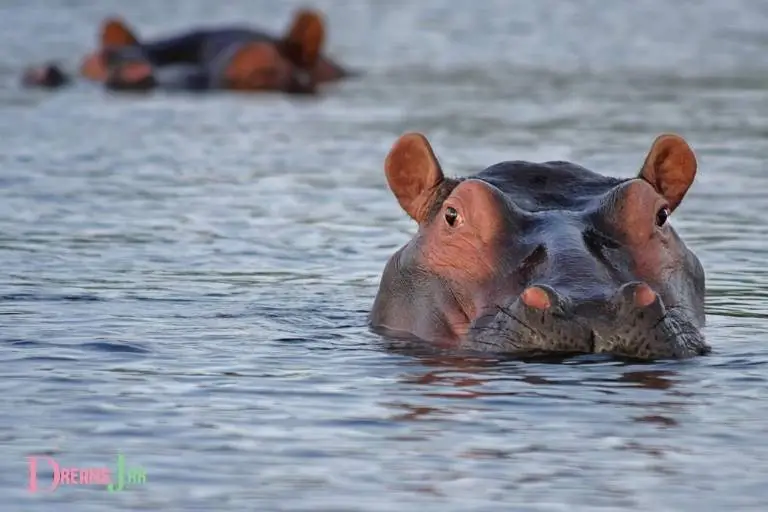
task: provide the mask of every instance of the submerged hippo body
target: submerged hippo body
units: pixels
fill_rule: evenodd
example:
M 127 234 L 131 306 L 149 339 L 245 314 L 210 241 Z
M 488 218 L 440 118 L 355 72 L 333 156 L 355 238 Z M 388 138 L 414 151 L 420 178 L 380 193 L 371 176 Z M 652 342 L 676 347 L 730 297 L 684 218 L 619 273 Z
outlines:
M 467 178 L 446 179 L 427 140 L 420 134 L 406 134 L 395 143 L 386 160 L 386 177 L 400 205 L 418 224 L 417 234 L 388 260 L 370 316 L 371 327 L 380 332 L 418 338 L 444 347 L 515 354 L 578 353 L 605 353 L 641 359 L 681 358 L 708 353 L 709 348 L 699 330 L 704 324 L 705 276 L 701 265 L 668 222 L 668 217 L 679 205 L 697 173 L 695 155 L 684 140 L 674 135 L 662 135 L 655 141 L 636 179 L 609 178 L 568 162 L 535 163 L 520 161 L 501 162 Z

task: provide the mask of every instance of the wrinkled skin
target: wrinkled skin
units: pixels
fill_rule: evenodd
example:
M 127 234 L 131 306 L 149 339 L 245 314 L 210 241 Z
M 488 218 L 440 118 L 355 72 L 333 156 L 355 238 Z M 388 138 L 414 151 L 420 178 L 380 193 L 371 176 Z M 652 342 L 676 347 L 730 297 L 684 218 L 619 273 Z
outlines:
M 699 330 L 705 323 L 704 305 L 705 277 L 701 264 L 676 233 L 668 219 L 681 202 L 694 179 L 697 166 L 694 153 L 681 137 L 664 134 L 655 140 L 637 178 L 621 179 L 603 176 L 569 162 L 534 163 L 519 161 L 501 162 L 467 178 L 446 179 L 427 139 L 413 132 L 398 139 L 386 159 L 386 180 L 402 208 L 418 223 L 418 232 L 388 260 L 370 316 L 371 327 L 382 333 L 420 339 L 441 347 L 518 355 L 607 353 L 617 356 L 640 359 L 685 358 L 708 353 L 710 349 Z

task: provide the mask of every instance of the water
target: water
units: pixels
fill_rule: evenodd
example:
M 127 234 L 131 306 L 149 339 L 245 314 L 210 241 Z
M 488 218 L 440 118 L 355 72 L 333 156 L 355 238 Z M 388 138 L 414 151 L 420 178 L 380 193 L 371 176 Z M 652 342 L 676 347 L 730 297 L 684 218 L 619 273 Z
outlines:
M 319 510 L 337 511 L 592 510 L 764 510 L 768 504 L 768 379 L 768 288 L 765 199 L 768 146 L 768 38 L 764 36 L 768 7 L 757 2 L 602 2 L 316 1 L 329 20 L 330 54 L 367 72 L 361 80 L 327 88 L 323 98 L 298 100 L 266 95 L 113 97 L 85 83 L 53 94 L 18 90 L 17 80 L 23 65 L 56 57 L 71 67 L 94 44 L 96 25 L 104 15 L 120 13 L 145 37 L 199 23 L 244 21 L 279 30 L 299 3 L 244 0 L 216 3 L 200 0 L 155 2 L 7 0 L 0 7 L 0 199 L 0 489 L 2 510 Z M 628 177 L 637 171 L 656 134 L 669 130 L 683 134 L 697 152 L 701 172 L 672 222 L 704 263 L 708 280 L 708 337 L 713 355 L 689 361 L 628 366 L 617 362 L 548 364 L 454 360 L 394 352 L 364 325 L 386 259 L 415 230 L 385 186 L 382 161 L 397 136 L 408 129 L 426 132 L 449 174 L 465 173 L 505 159 L 568 159 L 604 173 Z M 113 494 L 99 487 L 62 486 L 52 493 L 29 494 L 27 455 L 48 454 L 67 467 L 114 466 L 117 452 L 146 472 L 148 482 Z

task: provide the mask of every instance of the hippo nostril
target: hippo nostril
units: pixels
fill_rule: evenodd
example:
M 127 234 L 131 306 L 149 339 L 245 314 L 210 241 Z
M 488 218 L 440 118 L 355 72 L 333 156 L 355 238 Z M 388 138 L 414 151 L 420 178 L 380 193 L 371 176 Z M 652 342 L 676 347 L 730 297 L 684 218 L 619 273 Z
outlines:
M 542 310 L 548 309 L 552 306 L 552 302 L 551 292 L 540 286 L 532 286 L 525 289 L 521 295 L 521 300 L 528 306 L 535 309 Z
M 635 287 L 634 294 L 634 298 L 633 296 L 635 306 L 640 308 L 644 308 L 651 305 L 655 301 L 657 296 L 655 292 L 645 283 L 641 283 Z
M 645 283 L 636 281 L 623 284 L 615 295 L 613 299 L 614 304 L 618 307 L 626 307 L 632 309 L 639 307 L 644 307 L 652 303 L 656 296 L 655 292 Z
M 666 310 L 660 296 L 647 284 L 643 282 L 631 282 L 622 286 L 615 296 L 614 301 L 615 307 L 624 314 L 639 314 L 641 319 L 650 314 L 649 318 L 654 318 L 664 315 Z

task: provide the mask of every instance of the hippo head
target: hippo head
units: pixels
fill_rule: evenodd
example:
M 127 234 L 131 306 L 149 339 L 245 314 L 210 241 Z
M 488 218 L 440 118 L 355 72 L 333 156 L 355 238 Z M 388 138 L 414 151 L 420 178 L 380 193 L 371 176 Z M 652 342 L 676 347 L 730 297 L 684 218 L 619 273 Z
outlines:
M 319 65 L 325 38 L 325 24 L 319 12 L 309 9 L 299 9 L 294 15 L 291 23 L 283 37 L 274 42 L 253 42 L 237 47 L 224 61 L 225 69 L 216 75 L 221 75 L 224 89 L 247 91 L 279 91 L 295 94 L 313 94 L 317 92 L 317 75 L 314 71 Z
M 284 57 L 273 43 L 266 42 L 252 42 L 240 45 L 233 45 L 230 50 L 232 52 L 221 61 L 222 69 L 213 71 L 212 75 L 213 83 L 221 88 L 237 91 L 279 91 L 298 94 L 312 94 L 316 92 L 316 84 L 311 75 Z
M 636 359 L 681 358 L 709 353 L 709 348 L 699 330 L 704 324 L 705 276 L 699 260 L 685 245 L 668 221 L 694 180 L 697 165 L 693 151 L 681 137 L 663 134 L 654 141 L 637 177 L 626 180 L 603 176 L 573 163 L 558 161 L 540 163 L 509 161 L 495 164 L 474 175 L 457 179 L 445 177 L 425 136 L 413 133 L 402 136 L 389 152 L 385 167 L 388 184 L 404 211 L 419 224 L 415 236 L 388 260 L 370 316 L 370 324 L 378 332 L 409 336 L 444 347 L 522 355 L 604 353 Z

